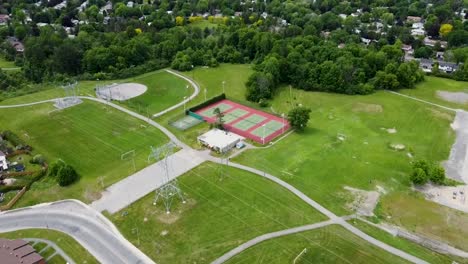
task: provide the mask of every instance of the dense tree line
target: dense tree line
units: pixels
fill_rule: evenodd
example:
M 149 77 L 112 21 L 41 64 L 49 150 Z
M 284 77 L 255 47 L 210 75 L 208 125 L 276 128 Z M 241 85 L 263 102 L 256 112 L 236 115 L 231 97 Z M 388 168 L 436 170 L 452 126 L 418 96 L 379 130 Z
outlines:
M 104 12 L 100 10 L 108 2 L 103 0 L 90 0 L 85 10 L 79 12 L 77 8 L 85 1 L 81 0 L 70 0 L 62 11 L 52 8 L 58 1 L 44 1 L 38 6 L 27 0 L 2 0 L 1 13 L 13 13 L 15 19 L 5 27 L 0 27 L 0 40 L 12 35 L 25 42 L 24 57 L 17 57 L 18 63 L 23 65 L 25 77 L 34 82 L 75 77 L 91 79 L 120 78 L 167 66 L 183 71 L 190 70 L 195 66 L 206 66 L 215 67 L 220 63 L 255 63 L 255 73 L 249 78 L 247 99 L 254 101 L 271 98 L 280 84 L 290 84 L 301 89 L 351 94 L 366 94 L 378 89 L 409 88 L 424 78 L 415 63 L 402 63 L 401 44 L 408 44 L 415 47 L 417 57 L 425 58 L 433 55 L 433 51 L 424 46 L 421 40 L 413 37 L 405 23 L 407 15 L 426 17 L 425 26 L 429 34 L 447 39 L 451 47 L 457 47 L 452 53 L 460 62 L 465 62 L 468 23 L 454 18 L 453 13 L 464 5 L 461 0 L 435 1 L 430 9 L 425 1 L 415 1 L 409 5 L 406 0 L 384 1 L 355 1 L 319 0 L 308 3 L 279 0 L 249 2 L 214 0 L 175 1 L 157 0 L 147 2 L 133 1 L 140 5 L 133 7 L 126 6 L 126 1 L 113 0 L 113 10 Z M 208 20 L 217 26 L 205 28 L 189 25 L 202 19 L 199 14 L 209 13 Z M 74 19 L 85 21 L 72 29 L 77 37 L 71 39 L 61 26 L 70 27 Z M 378 34 L 373 23 L 379 19 L 385 25 Z M 348 16 L 343 20 L 338 14 L 349 15 L 359 9 L 361 13 L 360 17 Z M 8 56 L 15 57 L 15 51 L 4 47 L 3 52 Z M 468 79 L 463 67 L 457 78 Z M 23 10 L 26 6 L 32 22 L 26 22 L 26 15 Z M 361 37 L 372 40 L 368 46 L 361 43 Z M 36 23 L 51 23 L 39 28 Z M 267 16 L 261 17 L 262 12 L 268 12 Z M 222 13 L 221 18 L 213 15 L 218 13 Z M 364 27 L 363 22 L 371 25 Z

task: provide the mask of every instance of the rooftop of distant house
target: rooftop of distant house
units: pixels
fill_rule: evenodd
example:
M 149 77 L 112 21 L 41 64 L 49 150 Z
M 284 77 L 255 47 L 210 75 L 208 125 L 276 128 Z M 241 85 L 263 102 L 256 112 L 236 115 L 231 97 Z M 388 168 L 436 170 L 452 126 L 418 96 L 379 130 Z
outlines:
M 46 263 L 43 257 L 36 253 L 33 247 L 29 245 L 27 241 L 21 240 L 22 239 L 11 240 L 0 238 L 0 259 L 2 264 L 44 264 Z

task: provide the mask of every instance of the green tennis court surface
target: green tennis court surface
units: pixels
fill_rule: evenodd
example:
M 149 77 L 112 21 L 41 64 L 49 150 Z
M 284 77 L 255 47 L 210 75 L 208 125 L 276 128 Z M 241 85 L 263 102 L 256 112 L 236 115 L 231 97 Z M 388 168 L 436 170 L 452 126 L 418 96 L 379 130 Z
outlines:
M 224 123 L 229 123 L 248 114 L 249 112 L 245 110 L 241 109 L 236 109 L 230 112 L 226 113 L 223 119 L 226 122 Z
M 180 130 L 185 130 L 194 126 L 202 122 L 204 122 L 203 121 L 191 116 L 188 115 L 184 117 L 169 124 L 176 128 Z
M 261 126 L 250 132 L 252 134 L 259 137 L 267 137 L 283 127 L 283 124 L 280 122 L 273 120 L 271 120 L 264 125 L 265 127 Z
M 255 114 L 252 115 L 232 125 L 236 128 L 245 131 L 264 121 L 266 118 L 262 116 Z
M 219 108 L 221 112 L 224 112 L 232 108 L 233 106 L 223 103 L 221 103 L 208 109 L 200 113 L 203 116 L 209 117 L 210 118 L 215 116 L 216 115 L 214 112 L 216 108 Z

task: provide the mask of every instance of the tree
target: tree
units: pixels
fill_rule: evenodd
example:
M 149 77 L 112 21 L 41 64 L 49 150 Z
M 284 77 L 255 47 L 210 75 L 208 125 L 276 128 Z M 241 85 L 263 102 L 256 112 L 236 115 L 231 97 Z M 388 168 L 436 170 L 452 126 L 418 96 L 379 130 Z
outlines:
M 223 119 L 224 115 L 220 109 L 221 108 L 217 107 L 213 111 L 216 117 L 215 127 L 219 129 L 224 129 L 224 121 Z
M 442 167 L 437 165 L 433 165 L 430 172 L 430 180 L 434 183 L 439 185 L 444 183 L 445 181 L 445 169 Z
M 382 71 L 378 71 L 374 79 L 374 89 L 394 90 L 398 89 L 400 85 L 399 83 L 396 75 L 392 73 L 387 73 Z
M 60 186 L 67 186 L 73 183 L 78 180 L 79 177 L 77 173 L 73 167 L 69 165 L 64 165 L 58 172 L 57 177 L 57 181 Z
M 65 166 L 66 164 L 63 160 L 59 159 L 60 160 L 55 161 L 50 167 L 48 174 L 49 176 L 56 177 L 61 169 L 61 168 Z
M 451 24 L 442 24 L 440 28 L 439 32 L 442 37 L 446 37 L 451 31 L 452 33 L 453 27 Z
M 414 184 L 418 185 L 422 185 L 428 182 L 428 177 L 424 170 L 420 168 L 415 168 L 411 174 L 410 177 L 410 179 Z
M 448 43 L 450 47 L 457 47 L 465 45 L 468 45 L 468 31 L 462 30 L 456 30 L 449 33 L 447 39 L 448 37 Z
M 295 129 L 299 131 L 303 131 L 306 127 L 310 117 L 311 110 L 308 108 L 302 106 L 298 106 L 291 110 L 288 114 L 288 119 L 291 126 Z
M 430 164 L 425 160 L 419 160 L 413 163 L 413 169 L 419 168 L 423 170 L 425 173 L 425 174 L 429 175 L 430 173 Z
M 177 16 L 176 19 L 176 25 L 179 26 L 183 26 L 184 24 L 184 18 L 180 16 Z
M 426 46 L 422 46 L 415 50 L 414 55 L 415 58 L 430 58 L 432 55 L 432 50 L 431 48 Z
M 253 102 L 258 102 L 262 99 L 271 99 L 273 94 L 274 86 L 274 81 L 272 75 L 261 72 L 254 72 L 249 78 L 246 84 L 247 88 L 246 99 Z

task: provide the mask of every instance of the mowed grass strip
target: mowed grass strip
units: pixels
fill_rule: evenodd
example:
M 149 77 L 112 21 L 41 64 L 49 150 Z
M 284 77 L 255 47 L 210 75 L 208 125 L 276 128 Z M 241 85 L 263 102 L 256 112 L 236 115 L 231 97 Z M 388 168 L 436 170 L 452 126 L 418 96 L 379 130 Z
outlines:
M 294 259 L 306 248 L 307 252 L 300 257 L 296 263 L 373 263 L 387 263 L 391 264 L 398 263 L 410 263 L 397 256 L 387 252 L 361 239 L 340 226 L 336 225 L 332 225 L 318 229 L 268 240 L 254 246 L 239 254 L 230 259 L 227 263 L 232 264 L 246 263 L 269 264 L 274 264 L 293 263 Z
M 324 216 L 283 188 L 263 178 L 244 171 L 211 163 L 205 163 L 178 178 L 179 184 L 187 199 L 187 203 L 183 204 L 176 198 L 170 215 L 166 215 L 165 211 L 162 205 L 153 206 L 154 193 L 149 195 L 110 217 L 124 235 L 128 239 L 145 253 L 158 263 L 209 263 L 226 252 L 244 242 L 255 237 L 266 233 L 326 220 Z
M 35 229 L 26 229 L 17 231 L 5 233 L 0 233 L 0 237 L 8 239 L 36 238 L 37 238 L 51 241 L 55 243 L 71 258 L 77 263 L 85 263 L 90 264 L 99 263 L 90 253 L 75 240 L 71 237 L 61 232 L 53 230 Z M 39 247 L 33 247 L 37 250 L 45 249 L 46 245 L 41 242 Z M 55 260 L 50 263 L 61 263 L 59 262 L 55 262 L 56 256 L 51 260 Z M 51 247 L 48 249 L 52 249 L 52 253 L 54 251 Z M 57 258 L 58 261 L 61 258 Z
M 80 181 L 66 188 L 58 187 L 54 180 L 47 177 L 31 186 L 32 187 L 20 201 L 18 206 L 22 206 L 67 198 L 75 198 L 87 202 L 99 198 L 99 193 L 103 188 L 124 178 L 134 173 L 133 165 L 131 160 L 121 160 L 121 154 L 135 149 L 135 165 L 137 170 L 148 166 L 147 157 L 151 146 L 157 146 L 167 142 L 167 137 L 157 129 L 129 115 L 99 103 L 86 101 L 81 104 L 64 110 L 48 113 L 55 108 L 50 104 L 44 104 L 30 107 L 0 110 L 0 122 L 3 128 L 14 132 L 34 148 L 34 154 L 42 154 L 51 162 L 59 158 L 71 165 L 77 170 L 81 177 Z

